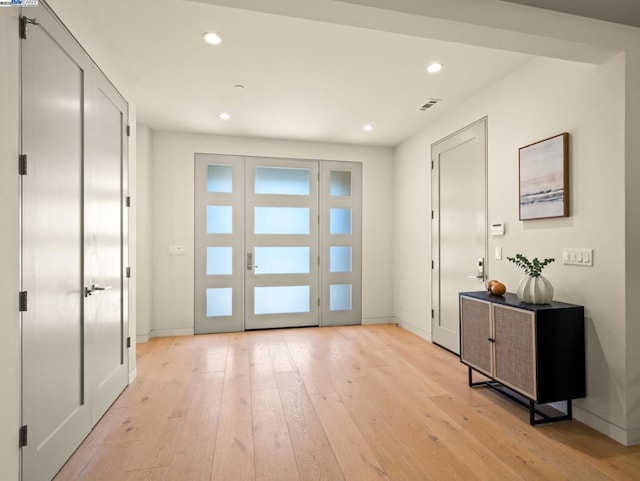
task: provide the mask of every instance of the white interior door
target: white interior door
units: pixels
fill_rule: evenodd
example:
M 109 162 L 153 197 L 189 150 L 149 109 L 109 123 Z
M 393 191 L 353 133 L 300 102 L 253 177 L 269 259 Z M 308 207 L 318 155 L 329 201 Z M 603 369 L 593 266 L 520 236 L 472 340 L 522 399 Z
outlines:
M 84 166 L 84 217 L 85 251 L 84 259 L 86 332 L 88 337 L 88 370 L 91 394 L 92 425 L 96 423 L 128 383 L 128 360 L 126 342 L 128 335 L 128 319 L 125 300 L 127 292 L 125 274 L 126 236 L 127 229 L 125 199 L 127 192 L 127 162 L 126 121 L 128 108 L 126 102 L 96 68 L 91 79 L 93 86 L 86 95 L 87 108 L 86 155 Z
M 22 478 L 26 481 L 51 479 L 91 429 L 91 414 L 84 374 L 86 339 L 84 328 L 83 297 L 82 165 L 83 159 L 83 97 L 86 66 L 83 53 L 44 8 L 38 8 L 38 25 L 29 26 L 27 39 L 22 42 L 22 151 L 27 157 L 27 174 L 22 176 L 22 290 L 27 293 L 27 309 L 22 315 L 23 424 L 28 428 L 28 444 L 22 449 L 23 471 Z
M 433 262 L 432 277 L 432 341 L 456 353 L 460 352 L 458 293 L 462 291 L 475 291 L 484 289 L 486 254 L 487 221 L 486 216 L 486 119 L 483 119 L 432 145 L 432 258 Z
M 22 480 L 27 481 L 49 481 L 80 444 L 95 423 L 126 385 L 128 373 L 125 339 L 128 331 L 126 312 L 126 285 L 123 278 L 126 255 L 126 217 L 123 212 L 123 198 L 126 181 L 126 144 L 124 134 L 127 106 L 69 33 L 44 5 L 28 10 L 38 21 L 26 25 L 26 37 L 22 42 L 21 90 L 22 153 L 28 161 L 21 166 L 21 226 L 22 342 L 22 424 L 28 435 L 22 448 Z
M 318 325 L 319 299 L 319 262 L 318 243 L 319 237 L 318 192 L 319 178 L 317 161 L 247 157 L 246 166 L 245 291 L 245 329 L 254 329 Z

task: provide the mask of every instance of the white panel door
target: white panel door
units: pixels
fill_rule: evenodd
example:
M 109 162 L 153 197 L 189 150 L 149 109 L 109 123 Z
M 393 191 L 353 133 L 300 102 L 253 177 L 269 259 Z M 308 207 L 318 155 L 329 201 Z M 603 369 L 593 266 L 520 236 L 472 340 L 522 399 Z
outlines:
M 22 314 L 22 421 L 28 432 L 27 442 L 22 451 L 22 480 L 27 481 L 50 481 L 126 385 L 128 380 L 127 333 L 127 285 L 123 276 L 127 258 L 126 215 L 123 202 L 126 189 L 126 103 L 64 27 L 44 5 L 24 11 L 37 18 L 37 24 L 27 24 L 26 37 L 22 42 L 21 87 L 22 153 L 27 156 L 27 170 L 21 174 L 22 289 L 26 294 L 26 309 Z
M 99 70 L 94 67 L 89 92 L 85 95 L 87 124 L 86 135 L 86 154 L 84 166 L 84 214 L 85 256 L 84 260 L 86 333 L 88 337 L 88 370 L 91 393 L 92 425 L 96 423 L 128 383 L 128 360 L 126 341 L 128 334 L 128 318 L 126 310 L 125 258 L 127 250 L 125 196 L 127 192 L 126 160 L 127 152 L 126 132 L 127 104 Z
M 85 382 L 85 351 L 87 345 L 84 327 L 83 300 L 82 164 L 83 160 L 83 96 L 87 65 L 83 52 L 57 22 L 42 6 L 36 10 L 40 25 L 28 25 L 27 39 L 22 41 L 22 152 L 28 156 L 27 175 L 22 175 L 22 289 L 28 293 L 27 311 L 22 313 L 22 330 L 23 422 L 28 428 L 28 445 L 22 449 L 23 481 L 49 481 L 92 428 L 88 386 Z
M 432 258 L 433 262 L 432 277 L 432 341 L 456 353 L 460 352 L 458 293 L 462 291 L 475 291 L 484 289 L 486 250 L 486 119 L 482 119 L 468 127 L 432 145 L 433 168 L 432 173 Z
M 319 273 L 318 240 L 319 236 L 318 193 L 319 178 L 317 161 L 312 161 L 249 157 L 246 160 L 245 269 L 245 329 L 254 329 L 303 326 L 315 326 L 319 324 L 319 298 L 318 283 Z

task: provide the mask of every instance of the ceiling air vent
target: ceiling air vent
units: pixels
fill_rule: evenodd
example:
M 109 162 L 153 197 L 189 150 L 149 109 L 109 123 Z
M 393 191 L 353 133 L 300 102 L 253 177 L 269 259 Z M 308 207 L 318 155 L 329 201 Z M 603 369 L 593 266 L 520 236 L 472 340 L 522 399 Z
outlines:
M 429 101 L 420 107 L 419 110 L 424 111 L 425 111 L 429 109 L 439 102 L 441 101 L 441 99 L 437 99 L 431 98 Z

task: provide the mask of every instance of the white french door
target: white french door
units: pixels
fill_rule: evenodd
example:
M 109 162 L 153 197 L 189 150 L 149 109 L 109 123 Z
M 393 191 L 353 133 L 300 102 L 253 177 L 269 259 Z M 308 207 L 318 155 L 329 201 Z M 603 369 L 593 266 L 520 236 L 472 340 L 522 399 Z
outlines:
M 361 234 L 361 165 L 356 163 L 196 154 L 195 171 L 195 333 L 240 331 L 246 329 L 257 329 L 361 323 Z

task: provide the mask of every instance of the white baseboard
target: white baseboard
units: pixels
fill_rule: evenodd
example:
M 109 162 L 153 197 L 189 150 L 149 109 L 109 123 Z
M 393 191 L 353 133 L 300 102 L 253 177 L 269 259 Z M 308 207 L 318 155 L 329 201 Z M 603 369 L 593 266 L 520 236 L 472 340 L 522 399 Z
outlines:
M 131 383 L 137 376 L 137 368 L 135 368 L 129 372 L 128 378 L 128 382 Z
M 136 338 L 136 343 L 148 343 L 151 337 L 149 333 L 148 333 L 144 335 L 137 335 Z
M 626 446 L 634 446 L 640 444 L 640 429 L 626 430 L 603 419 L 573 404 L 573 417 L 577 420 L 603 434 Z
M 194 328 L 172 328 L 170 329 L 152 329 L 150 333 L 150 338 L 162 337 L 185 336 L 194 335 Z
M 398 318 L 395 318 L 395 322 L 401 327 L 407 330 L 428 341 L 431 342 L 431 334 L 428 330 L 415 325 L 415 324 L 410 323 Z
M 391 317 L 377 317 L 373 318 L 363 318 L 362 321 L 362 325 L 366 325 L 387 324 L 395 324 L 396 322 L 395 318 Z

